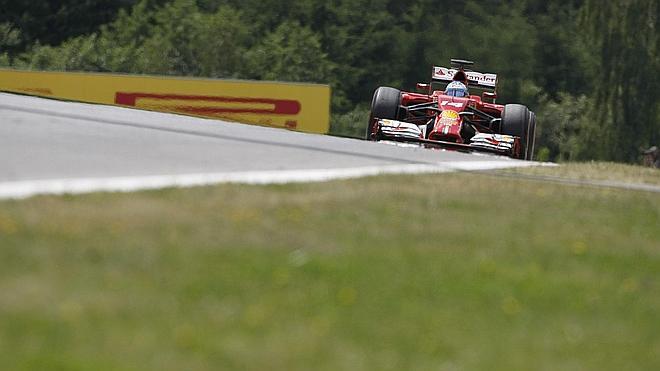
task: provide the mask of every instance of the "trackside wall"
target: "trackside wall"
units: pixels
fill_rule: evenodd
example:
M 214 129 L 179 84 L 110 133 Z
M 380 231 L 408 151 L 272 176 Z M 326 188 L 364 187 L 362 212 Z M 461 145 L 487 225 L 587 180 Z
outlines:
M 284 128 L 313 133 L 328 133 L 329 127 L 330 88 L 326 85 L 235 80 L 203 79 L 154 76 L 63 72 L 43 72 L 0 69 L 0 90 L 31 95 L 84 102 L 125 106 L 157 111 L 177 113 L 210 118 L 216 118 L 244 123 Z

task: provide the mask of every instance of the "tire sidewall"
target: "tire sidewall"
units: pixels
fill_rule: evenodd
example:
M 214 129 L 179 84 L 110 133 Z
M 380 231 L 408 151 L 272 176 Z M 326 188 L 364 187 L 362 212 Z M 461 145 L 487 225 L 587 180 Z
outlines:
M 375 138 L 371 138 L 375 118 L 397 120 L 399 115 L 399 106 L 401 102 L 401 92 L 397 89 L 389 87 L 379 87 L 374 93 L 371 105 L 369 119 L 365 133 L 365 139 L 372 140 Z
M 521 150 L 521 157 L 526 160 L 531 159 L 530 151 L 533 151 L 533 143 L 530 147 L 530 137 L 529 133 L 533 130 L 532 125 L 532 116 L 533 114 L 526 106 L 518 104 L 506 104 L 502 114 L 501 134 L 516 136 L 520 138 Z

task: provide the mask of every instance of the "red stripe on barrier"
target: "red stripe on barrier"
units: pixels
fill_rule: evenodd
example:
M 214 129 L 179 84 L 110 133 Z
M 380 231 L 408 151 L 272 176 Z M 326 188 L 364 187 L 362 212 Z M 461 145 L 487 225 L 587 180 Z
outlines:
M 299 113 L 301 109 L 301 105 L 299 101 L 292 100 L 261 98 L 246 98 L 236 97 L 208 96 L 165 94 L 135 93 L 117 92 L 115 96 L 115 103 L 120 105 L 131 106 L 135 107 L 139 99 L 162 100 L 171 100 L 205 102 L 232 103 L 251 104 L 272 104 L 274 108 L 268 109 L 236 108 L 206 107 L 199 107 L 174 105 L 171 107 L 174 111 L 200 115 L 208 115 L 224 113 L 228 113 L 241 114 L 245 113 L 275 115 L 295 115 Z

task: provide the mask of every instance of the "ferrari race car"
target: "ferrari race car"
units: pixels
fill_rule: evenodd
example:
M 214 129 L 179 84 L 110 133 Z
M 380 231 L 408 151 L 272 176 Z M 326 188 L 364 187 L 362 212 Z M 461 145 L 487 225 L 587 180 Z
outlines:
M 372 100 L 370 116 L 366 131 L 366 140 L 414 143 L 427 147 L 454 149 L 464 151 L 480 151 L 509 156 L 518 159 L 533 160 L 536 115 L 526 107 L 519 104 L 496 105 L 497 75 L 477 72 L 470 69 L 474 62 L 463 60 L 451 59 L 451 68 L 433 67 L 432 75 L 430 83 L 418 83 L 417 88 L 425 93 L 404 92 L 390 87 L 379 87 L 375 92 Z M 469 94 L 468 89 L 479 92 L 482 96 Z

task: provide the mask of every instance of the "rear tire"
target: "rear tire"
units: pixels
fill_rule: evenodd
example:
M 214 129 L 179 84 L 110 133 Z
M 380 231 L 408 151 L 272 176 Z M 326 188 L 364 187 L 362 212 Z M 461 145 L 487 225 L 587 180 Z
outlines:
M 502 134 L 520 137 L 521 151 L 521 158 L 527 160 L 531 160 L 533 156 L 534 146 L 534 140 L 536 121 L 535 114 L 526 107 L 519 104 L 509 104 L 504 107 L 502 115 L 501 130 Z
M 527 137 L 527 155 L 526 160 L 532 161 L 533 159 L 535 147 L 536 116 L 534 112 L 530 111 L 530 118 Z
M 376 138 L 372 138 L 372 134 L 374 122 L 374 118 L 385 119 L 390 119 L 397 120 L 399 117 L 399 108 L 401 101 L 401 92 L 397 89 L 389 87 L 379 87 L 374 93 L 372 101 L 370 115 L 365 134 L 365 139 L 370 140 L 376 140 Z

